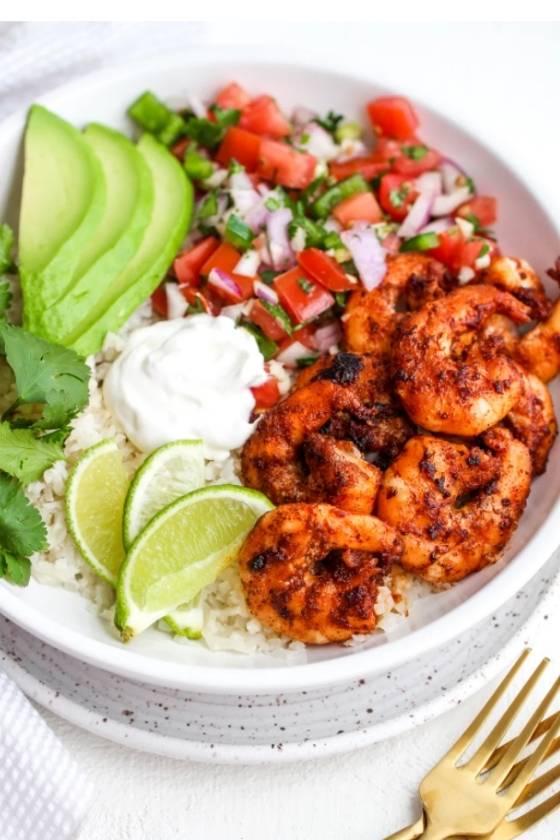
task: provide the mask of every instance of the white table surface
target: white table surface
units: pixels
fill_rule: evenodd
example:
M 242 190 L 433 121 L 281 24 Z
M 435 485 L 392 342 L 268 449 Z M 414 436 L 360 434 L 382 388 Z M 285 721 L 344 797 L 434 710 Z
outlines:
M 432 723 L 390 741 L 332 759 L 278 767 L 223 767 L 181 763 L 124 749 L 79 730 L 48 713 L 44 716 L 91 777 L 97 791 L 96 804 L 85 824 L 80 840 L 264 840 L 342 840 L 377 840 L 416 815 L 415 790 L 423 774 L 465 726 L 481 703 L 480 694 Z M 227 42 L 322 43 L 351 56 L 354 70 L 391 78 L 394 89 L 413 88 L 446 111 L 475 115 L 476 126 L 508 148 L 528 179 L 550 198 L 551 210 L 560 214 L 560 199 L 552 188 L 558 179 L 560 123 L 557 87 L 560 76 L 560 26 L 556 24 L 362 25 L 313 26 L 286 24 L 252 27 L 227 23 L 219 26 L 181 24 L 140 26 L 103 24 L 103 34 L 87 28 L 24 26 L 0 26 L 0 68 L 9 57 L 5 50 L 15 43 L 60 41 L 82 45 L 85 57 L 80 67 L 90 70 L 107 62 L 121 48 L 137 54 L 143 42 L 147 52 L 166 43 L 223 43 Z M 62 49 L 53 51 L 53 73 L 36 78 L 26 61 L 21 64 L 21 86 L 0 73 L 0 112 L 28 103 L 34 94 L 80 71 Z M 538 652 L 554 654 L 560 629 L 560 619 L 551 620 L 547 633 L 534 641 Z M 548 840 L 560 837 L 559 814 L 527 836 Z

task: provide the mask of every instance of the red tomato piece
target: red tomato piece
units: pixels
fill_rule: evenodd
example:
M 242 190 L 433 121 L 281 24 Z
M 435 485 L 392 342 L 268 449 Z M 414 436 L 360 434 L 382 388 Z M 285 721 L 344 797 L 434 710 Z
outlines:
M 418 194 L 413 185 L 405 176 L 397 174 L 389 174 L 382 177 L 380 185 L 379 196 L 379 202 L 383 210 L 387 213 L 396 221 L 402 221 L 406 216 L 409 210 L 410 206 L 415 200 Z
M 258 175 L 265 180 L 293 189 L 303 189 L 309 185 L 313 179 L 316 166 L 316 159 L 311 155 L 300 152 L 286 144 L 271 140 L 264 139 L 261 141 L 257 171 Z
M 333 296 L 324 288 L 313 281 L 305 275 L 300 267 L 298 265 L 274 279 L 274 286 L 282 305 L 288 312 L 294 321 L 298 323 L 313 319 L 331 307 L 335 302 Z
M 473 240 L 463 242 L 462 246 L 459 250 L 458 258 L 460 262 L 460 267 L 465 266 L 471 268 L 475 268 L 475 261 L 484 253 L 489 253 L 489 247 L 486 241 L 482 239 L 471 239 Z
M 430 249 L 428 253 L 452 269 L 457 270 L 461 265 L 460 256 L 464 241 L 461 233 L 458 227 L 453 227 L 438 234 L 438 245 L 435 249 Z
M 226 242 L 222 242 L 203 264 L 200 270 L 200 274 L 204 276 L 208 275 L 212 268 L 218 268 L 231 274 L 242 256 L 233 246 Z
M 410 145 L 404 144 L 404 149 L 409 151 L 408 155 L 405 150 L 394 160 L 393 169 L 397 172 L 410 178 L 414 178 L 425 172 L 435 170 L 441 161 L 441 155 L 436 151 L 432 149 L 427 149 L 423 156 L 417 159 L 411 156 L 410 150 L 420 148 L 424 145 L 420 143 L 416 145 Z
M 274 317 L 272 313 L 267 310 L 260 300 L 255 299 L 252 303 L 248 316 L 250 321 L 259 327 L 266 336 L 274 341 L 282 341 L 289 336 L 280 320 Z
M 190 306 L 194 306 L 201 307 L 204 312 L 211 315 L 215 315 L 219 314 L 220 308 L 217 303 L 210 299 L 209 295 L 196 290 L 187 286 L 180 286 L 179 288 Z
M 412 105 L 406 98 L 397 96 L 386 96 L 377 98 L 367 104 L 368 115 L 375 129 L 386 136 L 400 140 L 407 140 L 413 137 L 419 124 L 417 115 Z
M 167 319 L 168 311 L 167 296 L 164 284 L 155 289 L 151 296 L 151 301 L 152 309 L 159 315 Z
M 316 248 L 308 248 L 298 253 L 297 257 L 298 263 L 305 273 L 308 276 L 329 290 L 335 292 L 343 292 L 351 289 L 356 288 L 356 284 L 351 281 L 336 261 L 326 253 Z
M 256 410 L 269 408 L 276 404 L 280 398 L 280 393 L 278 380 L 275 377 L 271 376 L 262 384 L 251 388 L 251 390 L 255 399 L 255 408 Z
M 230 126 L 227 130 L 223 140 L 216 155 L 216 161 L 226 168 L 232 159 L 243 165 L 249 171 L 254 171 L 257 166 L 261 142 L 261 138 L 256 134 L 236 126 Z
M 253 293 L 253 284 L 256 278 L 237 274 L 230 271 L 226 271 L 220 267 L 216 267 L 231 279 L 232 284 L 217 285 L 209 281 L 206 290 L 210 291 L 219 301 L 228 305 L 240 303 L 252 297 Z
M 347 161 L 330 163 L 329 172 L 337 181 L 345 179 L 355 174 L 361 174 L 366 180 L 370 180 L 382 173 L 387 171 L 388 167 L 386 162 L 382 160 L 380 161 L 376 155 L 358 157 Z
M 240 127 L 250 131 L 277 139 L 290 135 L 292 130 L 291 126 L 280 110 L 274 98 L 268 95 L 264 95 L 254 99 L 248 104 L 243 109 L 239 123 Z
M 241 110 L 249 104 L 250 100 L 249 94 L 236 82 L 230 82 L 219 92 L 214 101 L 220 108 L 227 109 L 234 109 Z
M 356 221 L 364 221 L 373 223 L 377 223 L 383 221 L 383 213 L 377 201 L 372 193 L 364 192 L 348 197 L 341 202 L 333 209 L 332 214 L 337 221 L 342 225 L 346 227 Z
M 472 198 L 467 202 L 459 207 L 455 214 L 463 218 L 467 218 L 472 215 L 476 217 L 480 226 L 486 227 L 495 223 L 497 218 L 497 203 L 496 198 L 489 196 L 477 196 Z
M 179 140 L 171 147 L 171 151 L 176 158 L 181 162 L 183 162 L 184 156 L 187 149 L 191 141 L 189 138 L 185 137 Z
M 173 269 L 175 276 L 180 284 L 185 284 L 195 286 L 199 285 L 199 279 L 201 268 L 210 257 L 217 249 L 219 245 L 219 240 L 212 236 L 208 236 L 197 243 L 189 249 L 181 253 L 173 262 Z

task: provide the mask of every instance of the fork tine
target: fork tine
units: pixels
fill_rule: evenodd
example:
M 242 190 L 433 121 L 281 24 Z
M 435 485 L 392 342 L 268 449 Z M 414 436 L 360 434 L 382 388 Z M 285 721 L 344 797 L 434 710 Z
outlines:
M 527 784 L 520 796 L 513 807 L 516 809 L 520 806 L 525 804 L 549 787 L 560 778 L 560 764 L 557 764 L 544 773 Z
M 557 693 L 560 688 L 560 678 L 557 678 L 553 685 L 523 728 L 517 737 L 513 739 L 510 745 L 500 760 L 498 764 L 490 774 L 491 783 L 498 788 L 504 781 L 516 760 L 529 741 L 531 736 L 542 719 Z M 546 736 L 549 737 L 551 728 Z M 532 756 L 527 763 L 528 765 L 531 760 Z
M 503 789 L 504 788 L 508 787 L 513 781 L 526 764 L 530 757 L 528 756 L 516 763 L 511 769 L 508 775 L 502 784 Z M 558 751 L 560 748 L 560 738 L 555 738 L 543 757 L 542 762 L 543 762 Z M 494 760 L 495 753 L 491 758 L 492 766 L 485 766 L 483 773 L 493 768 L 498 762 Z M 529 740 L 533 741 L 538 736 L 534 736 Z M 545 720 L 549 721 L 550 717 Z M 553 718 L 557 718 L 554 714 Z
M 558 792 L 531 810 L 517 818 L 510 821 L 504 820 L 497 829 L 485 838 L 481 838 L 481 840 L 512 840 L 522 834 L 560 806 L 560 792 Z
M 491 770 L 495 767 L 514 739 L 510 739 L 495 750 L 483 768 L 484 772 Z M 530 739 L 529 743 L 531 743 L 546 733 L 556 718 L 556 714 L 552 714 L 547 717 L 537 726 Z M 556 739 L 552 744 L 548 755 L 554 754 L 560 747 L 560 739 Z M 519 765 L 515 765 L 517 768 Z
M 477 733 L 501 698 L 524 663 L 531 650 L 527 648 L 522 653 L 506 675 L 498 687 L 472 722 L 446 754 L 445 759 L 457 761 L 468 747 Z
M 523 768 L 511 784 L 505 789 L 504 796 L 509 802 L 510 809 L 517 800 L 538 766 L 542 761 L 552 741 L 560 730 L 560 713 L 558 713 L 556 721 L 537 748 L 531 755 Z
M 537 683 L 550 660 L 545 658 L 540 663 L 506 710 L 491 732 L 481 745 L 474 755 L 465 765 L 471 772 L 478 773 L 483 769 L 493 752 L 497 748 L 509 727 L 519 712 L 527 697 Z M 517 745 L 520 735 L 512 743 L 505 755 L 516 745 L 516 750 L 503 775 L 506 775 L 518 753 Z M 498 764 L 503 764 L 503 757 Z M 541 712 L 538 721 L 543 716 Z M 535 729 L 533 725 L 531 732 Z

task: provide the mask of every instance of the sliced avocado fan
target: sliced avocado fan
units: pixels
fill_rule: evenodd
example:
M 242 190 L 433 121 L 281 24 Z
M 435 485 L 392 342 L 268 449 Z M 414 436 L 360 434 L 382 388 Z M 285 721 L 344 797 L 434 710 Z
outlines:
M 70 287 L 83 250 L 99 223 L 106 207 L 106 181 L 97 159 L 78 131 L 62 119 L 41 106 L 35 105 L 30 109 L 25 138 L 24 163 L 24 175 L 19 228 L 19 260 L 21 281 L 24 298 L 24 325 L 33 331 L 37 310 L 48 306 Z

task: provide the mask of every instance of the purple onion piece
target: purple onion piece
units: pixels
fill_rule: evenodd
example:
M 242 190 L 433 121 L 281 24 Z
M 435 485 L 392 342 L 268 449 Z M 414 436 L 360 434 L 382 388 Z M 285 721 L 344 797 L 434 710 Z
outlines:
M 452 217 L 447 216 L 445 217 L 432 220 L 419 231 L 420 234 L 429 232 L 441 233 L 454 226 L 454 221 Z
M 415 236 L 419 231 L 429 220 L 434 200 L 433 194 L 420 193 L 411 207 L 406 217 L 402 223 L 398 231 L 398 235 L 405 239 Z
M 339 236 L 350 253 L 355 264 L 364 287 L 369 291 L 380 284 L 386 272 L 385 252 L 380 244 L 374 231 L 370 226 L 355 225 L 351 229 L 344 231 Z
M 443 189 L 446 194 L 449 194 L 455 191 L 458 187 L 458 181 L 467 178 L 465 171 L 457 164 L 453 161 L 447 158 L 445 158 L 440 165 L 439 170 L 442 176 L 443 184 Z
M 318 328 L 314 334 L 314 339 L 318 350 L 322 353 L 329 352 L 330 348 L 338 344 L 342 336 L 341 326 L 339 322 L 335 321 Z
M 260 300 L 273 305 L 278 303 L 278 296 L 274 289 L 260 280 L 255 280 L 253 284 L 254 293 Z
M 231 275 L 219 268 L 214 268 L 209 272 L 208 279 L 209 285 L 233 295 L 241 300 L 243 294 L 240 287 Z
M 295 261 L 295 257 L 289 241 L 288 227 L 292 219 L 292 213 L 290 209 L 282 207 L 271 212 L 267 220 L 267 237 L 268 247 L 273 267 L 278 270 L 282 270 L 291 266 Z
M 314 357 L 318 356 L 318 352 L 310 349 L 298 341 L 294 341 L 290 345 L 280 352 L 276 358 L 278 361 L 287 366 L 295 367 L 299 359 Z
M 468 201 L 471 196 L 470 187 L 466 186 L 457 189 L 448 195 L 442 195 L 435 198 L 432 207 L 432 215 L 439 217 L 449 215 L 461 205 Z

